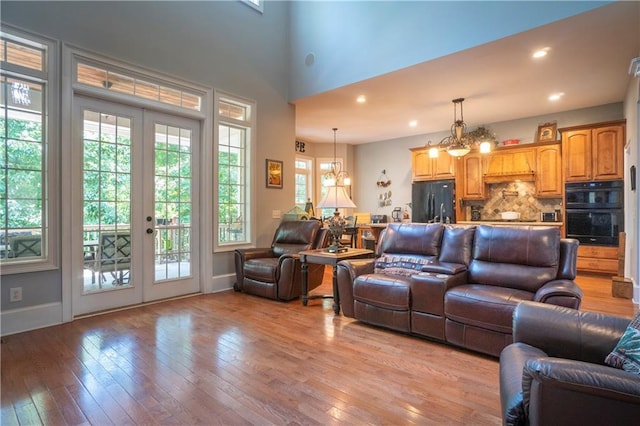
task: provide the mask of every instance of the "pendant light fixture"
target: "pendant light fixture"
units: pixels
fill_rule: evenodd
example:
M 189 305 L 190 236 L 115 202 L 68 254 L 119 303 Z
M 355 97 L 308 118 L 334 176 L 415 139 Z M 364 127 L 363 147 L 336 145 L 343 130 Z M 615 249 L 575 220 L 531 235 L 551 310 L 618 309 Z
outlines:
M 326 250 L 334 253 L 347 251 L 348 248 L 340 244 L 340 239 L 345 230 L 345 220 L 340 215 L 339 208 L 355 208 L 356 206 L 350 198 L 345 189 L 345 185 L 351 184 L 348 172 L 342 170 L 342 165 L 337 161 L 336 152 L 337 141 L 336 138 L 337 128 L 333 128 L 334 136 L 334 153 L 330 171 L 323 176 L 324 185 L 327 190 L 324 196 L 317 206 L 319 208 L 335 208 L 334 215 L 327 222 L 328 227 L 332 236 L 332 244 Z

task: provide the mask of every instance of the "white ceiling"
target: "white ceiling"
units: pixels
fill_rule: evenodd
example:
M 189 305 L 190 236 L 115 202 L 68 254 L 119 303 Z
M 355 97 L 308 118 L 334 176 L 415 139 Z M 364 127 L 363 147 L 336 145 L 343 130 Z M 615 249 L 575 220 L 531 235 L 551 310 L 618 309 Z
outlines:
M 332 127 L 339 128 L 338 143 L 359 144 L 448 130 L 453 121 L 453 98 L 464 97 L 464 118 L 470 130 L 480 125 L 601 105 L 623 101 L 631 77 L 628 73 L 631 59 L 640 55 L 640 2 L 620 2 L 490 43 L 360 82 L 294 101 L 296 108 L 296 136 L 299 141 L 326 143 L 333 141 Z M 544 59 L 532 60 L 533 50 L 549 47 L 549 53 Z M 561 91 L 565 95 L 555 103 L 548 100 L 548 95 Z M 365 104 L 355 103 L 359 94 L 368 97 Z M 410 120 L 417 120 L 417 127 L 409 127 Z

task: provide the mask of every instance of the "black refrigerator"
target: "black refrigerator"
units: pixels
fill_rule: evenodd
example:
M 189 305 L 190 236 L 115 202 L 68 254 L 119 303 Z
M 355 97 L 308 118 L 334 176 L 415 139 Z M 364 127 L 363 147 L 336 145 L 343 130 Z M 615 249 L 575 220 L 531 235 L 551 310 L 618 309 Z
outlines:
M 455 196 L 455 183 L 453 179 L 447 180 L 420 182 L 416 182 L 412 184 L 412 222 L 434 222 L 455 223 L 456 219 Z

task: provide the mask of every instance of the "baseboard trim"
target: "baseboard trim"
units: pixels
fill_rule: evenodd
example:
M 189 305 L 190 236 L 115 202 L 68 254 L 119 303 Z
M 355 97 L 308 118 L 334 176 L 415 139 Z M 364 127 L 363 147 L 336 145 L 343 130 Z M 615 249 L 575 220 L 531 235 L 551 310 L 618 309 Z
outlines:
M 63 316 L 62 313 L 62 302 L 51 303 L 34 306 L 3 311 L 0 316 L 1 322 L 1 335 L 4 336 L 37 329 L 51 326 L 61 324 Z
M 206 291 L 208 293 L 215 293 L 228 290 L 233 288 L 233 284 L 236 282 L 236 277 L 235 273 L 226 274 L 222 275 L 214 276 L 211 283 L 211 288 Z

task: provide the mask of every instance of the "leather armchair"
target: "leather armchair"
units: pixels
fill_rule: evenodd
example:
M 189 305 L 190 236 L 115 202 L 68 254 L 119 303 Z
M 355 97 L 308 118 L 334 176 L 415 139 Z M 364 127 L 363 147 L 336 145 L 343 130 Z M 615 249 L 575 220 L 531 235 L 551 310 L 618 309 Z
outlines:
M 610 425 L 635 424 L 640 418 L 640 376 L 605 365 L 603 361 L 616 345 L 629 323 L 629 319 L 540 303 L 526 301 L 516 307 L 513 318 L 513 334 L 514 342 L 505 348 L 500 355 L 500 393 L 504 425 L 547 425 L 551 424 L 574 425 Z
M 328 230 L 323 228 L 321 222 L 316 220 L 300 220 L 298 221 L 283 221 L 276 230 L 271 246 L 265 248 L 235 249 L 235 265 L 237 281 L 234 286 L 234 290 L 273 299 L 286 301 L 298 298 L 301 294 L 301 266 L 298 255 L 300 251 L 325 247 L 328 243 Z M 325 265 L 309 264 L 308 279 L 309 290 L 316 288 L 322 283 Z

